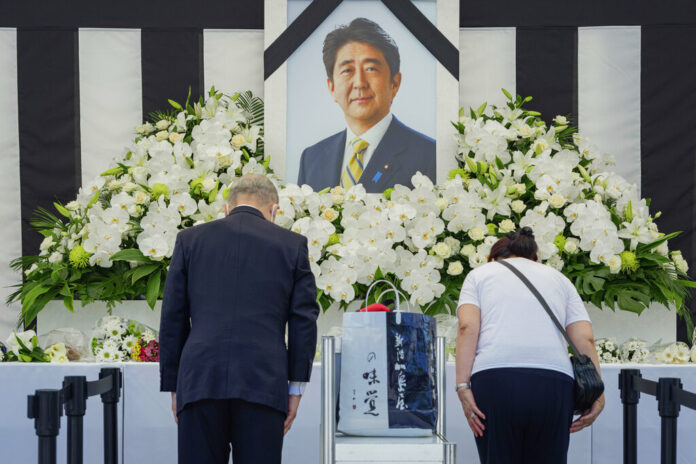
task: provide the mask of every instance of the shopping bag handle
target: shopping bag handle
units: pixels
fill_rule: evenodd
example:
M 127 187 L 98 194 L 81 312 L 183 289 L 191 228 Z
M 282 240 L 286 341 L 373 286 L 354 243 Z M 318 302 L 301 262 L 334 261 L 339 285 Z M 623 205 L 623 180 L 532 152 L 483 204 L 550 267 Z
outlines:
M 385 279 L 382 279 L 375 281 L 371 284 L 366 293 L 365 304 L 366 307 L 369 300 L 370 293 L 375 285 L 383 282 L 389 285 L 392 289 L 387 289 L 378 296 L 376 301 L 379 301 L 384 294 L 389 292 L 393 292 L 396 297 L 396 311 L 401 311 L 400 306 L 400 295 L 404 296 L 395 286 L 393 283 Z M 407 304 L 408 308 L 410 312 L 410 305 L 405 297 L 404 300 Z

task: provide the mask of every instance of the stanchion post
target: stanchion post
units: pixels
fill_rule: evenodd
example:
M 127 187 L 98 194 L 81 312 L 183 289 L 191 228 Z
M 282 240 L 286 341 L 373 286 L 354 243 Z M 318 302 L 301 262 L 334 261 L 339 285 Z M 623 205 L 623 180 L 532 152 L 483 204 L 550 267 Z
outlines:
M 436 433 L 443 439 L 445 439 L 446 403 L 445 405 L 446 387 L 446 341 L 445 337 L 436 337 L 436 370 L 437 405 L 438 407 Z
M 120 397 L 122 382 L 121 372 L 119 368 L 101 368 L 99 375 L 100 379 L 107 377 L 112 376 L 113 380 L 111 389 L 101 395 L 104 411 L 104 460 L 105 464 L 117 464 L 118 458 L 118 428 L 117 407 Z
M 637 464 L 637 407 L 640 397 L 640 392 L 638 388 L 637 381 L 642 377 L 639 369 L 621 369 L 619 376 L 619 385 L 623 407 L 623 464 Z
M 39 438 L 38 448 L 39 464 L 56 464 L 56 438 L 59 432 L 60 426 L 60 419 L 62 411 L 61 390 L 36 390 L 34 395 L 28 395 L 28 418 L 34 419 L 36 434 Z
M 676 464 L 677 446 L 677 419 L 679 414 L 680 408 L 677 391 L 682 389 L 682 384 L 680 378 L 660 378 L 658 382 L 657 389 L 658 410 L 661 418 L 661 464 Z
M 336 400 L 335 369 L 335 338 L 328 336 L 322 336 L 322 394 L 321 411 L 320 464 L 334 464 L 335 458 L 336 409 L 335 398 Z
M 83 419 L 86 411 L 87 399 L 87 381 L 85 376 L 65 376 L 63 383 L 63 388 L 66 393 L 64 408 L 67 419 L 67 432 L 68 436 L 67 459 L 67 464 L 82 464 L 83 460 Z

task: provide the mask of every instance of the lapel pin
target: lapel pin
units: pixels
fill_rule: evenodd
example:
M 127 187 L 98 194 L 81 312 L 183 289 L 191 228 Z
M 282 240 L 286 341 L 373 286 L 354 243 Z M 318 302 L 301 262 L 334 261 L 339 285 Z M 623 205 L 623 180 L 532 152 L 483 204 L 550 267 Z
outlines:
M 389 168 L 389 164 L 385 164 L 384 166 L 384 170 L 388 170 Z

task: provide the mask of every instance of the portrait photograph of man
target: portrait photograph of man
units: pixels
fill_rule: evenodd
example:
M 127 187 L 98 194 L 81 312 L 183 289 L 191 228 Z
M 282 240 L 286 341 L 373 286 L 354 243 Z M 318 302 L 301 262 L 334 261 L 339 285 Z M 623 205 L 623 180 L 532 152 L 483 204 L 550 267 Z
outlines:
M 321 95 L 322 105 L 314 124 L 304 126 L 303 131 L 291 130 L 293 110 L 293 88 L 288 84 L 287 178 L 289 182 L 296 171 L 298 185 L 307 184 L 316 191 L 337 186 L 348 188 L 361 183 L 368 193 L 379 193 L 398 184 L 411 187 L 411 178 L 417 171 L 436 181 L 435 108 L 434 59 L 425 52 L 426 60 L 419 65 L 414 56 L 420 44 L 399 47 L 395 39 L 376 21 L 360 16 L 352 17 L 348 22 L 332 23 L 327 33 L 321 31 L 321 60 L 324 81 Z M 291 78 L 291 64 L 288 70 L 288 83 L 301 84 L 301 80 Z M 388 10 L 378 21 L 389 23 Z M 355 15 L 350 10 L 339 19 Z M 401 28 L 406 29 L 397 19 L 392 18 Z M 313 90 L 300 93 L 304 95 L 317 92 Z M 390 28 L 399 29 L 393 23 Z

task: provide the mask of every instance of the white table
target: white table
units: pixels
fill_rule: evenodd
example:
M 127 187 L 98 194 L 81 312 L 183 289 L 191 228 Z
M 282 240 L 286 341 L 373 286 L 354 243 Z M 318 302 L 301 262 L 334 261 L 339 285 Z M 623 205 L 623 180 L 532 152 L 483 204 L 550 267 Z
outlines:
M 119 412 L 121 462 L 129 464 L 148 462 L 176 462 L 176 428 L 172 419 L 170 394 L 159 392 L 159 365 L 152 363 L 127 363 L 119 365 L 124 372 L 124 390 Z M 0 448 L 3 462 L 37 462 L 37 447 L 32 420 L 26 419 L 26 396 L 39 388 L 60 388 L 64 375 L 86 375 L 89 380 L 96 380 L 100 367 L 116 365 L 74 363 L 63 365 L 4 363 L 0 366 Z M 606 387 L 607 407 L 592 428 L 571 436 L 569 464 L 616 464 L 622 462 L 622 409 L 618 387 L 618 373 L 622 367 L 640 368 L 645 379 L 656 380 L 660 377 L 680 377 L 686 390 L 696 391 L 696 366 L 636 365 L 603 365 L 602 369 Z M 286 437 L 283 452 L 283 462 L 287 464 L 318 463 L 319 453 L 320 383 L 320 365 L 315 363 L 312 379 L 305 392 L 294 426 Z M 447 438 L 457 443 L 457 463 L 478 463 L 478 458 L 473 438 L 454 394 L 454 364 L 447 363 Z M 659 462 L 660 442 L 660 422 L 655 398 L 642 394 L 638 410 L 638 449 L 639 463 L 652 464 Z M 98 396 L 88 401 L 88 412 L 85 418 L 85 462 L 102 463 L 102 406 Z M 683 407 L 679 416 L 678 449 L 678 463 L 696 463 L 696 440 L 692 439 L 696 426 L 696 412 Z M 63 419 L 58 445 L 58 462 L 65 462 L 66 427 Z

